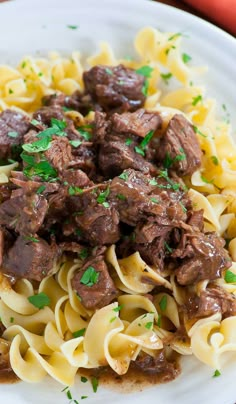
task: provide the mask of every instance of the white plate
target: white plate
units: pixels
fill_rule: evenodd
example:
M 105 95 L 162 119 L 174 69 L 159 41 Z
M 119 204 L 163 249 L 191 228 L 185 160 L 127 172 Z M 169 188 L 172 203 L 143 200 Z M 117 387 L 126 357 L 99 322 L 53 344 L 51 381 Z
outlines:
M 218 99 L 219 105 L 226 104 L 232 116 L 232 123 L 236 129 L 236 116 L 235 111 L 236 99 L 235 76 L 236 43 L 234 38 L 217 28 L 191 15 L 171 7 L 145 0 L 33 0 L 18 0 L 0 5 L 0 63 L 15 63 L 25 54 L 32 54 L 45 53 L 50 50 L 58 50 L 68 54 L 72 50 L 78 49 L 87 54 L 91 54 L 97 49 L 97 45 L 100 40 L 108 40 L 113 46 L 118 55 L 132 54 L 132 40 L 136 32 L 144 26 L 151 25 L 165 31 L 182 32 L 188 34 L 183 47 L 192 57 L 194 63 L 208 64 L 209 71 L 204 80 L 209 93 Z M 80 396 L 89 395 L 84 404 L 99 403 L 127 404 L 131 402 L 135 404 L 150 402 L 161 404 L 234 404 L 236 400 L 235 382 L 236 378 L 236 356 L 230 354 L 227 365 L 219 378 L 212 378 L 213 371 L 193 358 L 185 358 L 182 362 L 183 373 L 174 382 L 149 388 L 141 392 L 125 395 L 99 387 L 98 392 L 94 394 L 90 386 L 80 383 L 79 378 L 72 390 L 73 398 L 81 403 Z M 48 378 L 42 383 L 34 385 L 23 383 L 12 385 L 0 385 L 0 403 L 16 404 L 64 404 L 69 402 L 65 394 L 61 392 L 61 386 Z M 74 30 L 68 29 L 67 25 L 79 25 L 78 29 Z

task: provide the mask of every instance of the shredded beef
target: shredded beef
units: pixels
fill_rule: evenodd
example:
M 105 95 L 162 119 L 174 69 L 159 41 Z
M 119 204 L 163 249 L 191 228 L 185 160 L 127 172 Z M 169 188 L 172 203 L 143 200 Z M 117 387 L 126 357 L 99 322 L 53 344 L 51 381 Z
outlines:
M 55 169 L 61 172 L 62 170 L 67 168 L 72 160 L 71 147 L 67 138 L 54 136 L 52 142 L 51 141 L 51 146 L 46 152 L 45 150 L 45 155 L 47 159 L 52 165 Z
M 133 366 L 151 375 L 154 374 L 161 373 L 163 374 L 163 378 L 162 380 L 166 382 L 172 380 L 177 376 L 179 372 L 175 364 L 175 362 L 169 362 L 166 357 L 164 351 L 165 350 L 159 350 L 154 357 L 144 352 L 138 355 L 137 359 L 133 362 L 132 363 Z
M 100 308 L 109 304 L 113 300 L 117 297 L 118 292 L 111 277 L 110 277 L 107 266 L 104 260 L 104 257 L 100 255 L 86 262 L 79 272 L 76 273 L 72 279 L 72 285 L 73 289 L 77 292 L 81 299 L 82 304 L 88 309 Z M 81 282 L 81 279 L 88 268 L 92 268 L 97 272 L 98 276 L 97 282 L 92 285 L 86 285 Z
M 83 76 L 85 87 L 85 92 L 89 94 L 95 102 L 99 104 L 105 111 L 118 108 L 122 111 L 133 111 L 141 107 L 144 103 L 145 97 L 142 91 L 146 77 L 138 74 L 133 70 L 120 65 L 114 67 L 110 67 L 98 65 L 83 74 Z
M 198 140 L 192 124 L 182 115 L 176 114 L 170 121 L 168 125 L 167 129 L 164 135 L 161 140 L 159 148 L 157 151 L 157 159 L 162 162 L 168 157 L 171 161 L 170 165 L 172 170 L 174 170 L 178 175 L 182 176 L 186 175 L 190 175 L 200 167 L 202 154 Z
M 25 133 L 29 130 L 30 126 L 30 122 L 28 117 L 16 111 L 7 109 L 0 114 L 0 160 L 6 160 L 10 158 L 18 158 L 21 151 L 20 145 L 23 143 L 23 137 Z

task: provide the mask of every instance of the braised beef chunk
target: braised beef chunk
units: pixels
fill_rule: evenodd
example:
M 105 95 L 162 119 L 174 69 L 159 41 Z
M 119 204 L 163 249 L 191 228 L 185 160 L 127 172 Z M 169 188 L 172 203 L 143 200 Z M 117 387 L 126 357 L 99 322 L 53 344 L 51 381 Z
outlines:
M 7 109 L 0 114 L 0 160 L 6 160 L 9 158 L 18 158 L 21 151 L 20 145 L 23 143 L 23 137 L 25 133 L 29 130 L 30 126 L 30 122 L 28 117 L 16 111 Z
M 17 278 L 25 278 L 31 280 L 41 281 L 44 277 L 52 273 L 55 260 L 57 259 L 58 253 L 57 247 L 54 245 L 50 245 L 44 240 L 36 236 L 32 237 L 23 236 L 19 236 L 13 246 L 9 249 L 7 253 L 4 257 L 2 267 L 4 273 L 12 275 Z
M 167 360 L 164 350 L 159 350 L 154 357 L 144 352 L 140 353 L 137 358 L 132 364 L 139 369 L 150 374 L 150 375 L 158 373 L 162 373 L 163 375 L 163 381 L 167 381 L 172 380 L 178 375 L 179 371 L 177 367 L 176 366 L 175 362 L 171 362 Z
M 201 318 L 210 316 L 217 312 L 221 312 L 223 317 L 223 318 L 236 315 L 236 297 L 232 294 L 218 287 L 212 286 L 201 292 L 200 296 L 194 296 L 190 297 L 186 307 L 189 317 Z
M 1 267 L 3 260 L 4 255 L 13 244 L 15 240 L 15 238 L 13 234 L 9 231 L 3 227 L 1 227 L 0 230 L 0 267 Z
M 92 186 L 92 184 L 90 180 L 86 174 L 81 170 L 79 169 L 66 169 L 68 170 L 63 170 L 62 175 L 62 179 L 65 185 L 68 185 L 83 188 L 87 186 L 91 183 Z
M 145 77 L 138 74 L 133 70 L 120 65 L 114 67 L 98 65 L 83 74 L 84 83 L 85 85 L 85 92 L 91 95 L 92 99 L 102 107 L 104 111 L 108 111 L 112 109 L 119 109 L 122 111 L 134 111 L 144 105 L 145 97 L 142 90 L 144 85 Z
M 45 151 L 45 155 L 47 159 L 54 168 L 60 172 L 68 167 L 72 159 L 71 149 L 71 145 L 69 143 L 68 139 L 65 137 L 60 137 L 54 136 L 49 149 Z
M 10 199 L 12 191 L 12 186 L 8 184 L 1 184 L 0 187 L 0 204 L 9 199 Z
M 48 204 L 44 196 L 36 194 L 32 194 L 30 195 L 23 195 L 18 197 L 12 198 L 6 201 L 0 205 L 0 224 L 10 229 L 13 229 L 17 232 L 28 235 L 36 233 L 42 225 L 48 208 Z
M 90 192 L 85 192 L 79 196 L 74 196 L 70 197 L 71 210 L 74 215 L 74 219 L 79 232 L 81 230 L 82 238 L 85 240 L 92 246 L 101 245 L 112 244 L 118 241 L 120 237 L 119 224 L 119 216 L 116 210 L 107 201 L 105 195 L 109 193 L 109 187 L 104 190 L 98 191 L 97 194 Z
M 50 127 L 52 118 L 59 119 L 57 120 L 62 120 L 64 119 L 64 115 L 63 111 L 60 106 L 54 105 L 50 107 L 50 108 L 45 106 L 36 111 L 33 115 L 33 119 L 37 120 L 39 123 L 44 124 Z
M 118 292 L 111 277 L 110 277 L 107 266 L 104 260 L 104 257 L 100 255 L 86 262 L 82 268 L 76 273 L 72 279 L 72 285 L 73 289 L 77 292 L 81 299 L 82 304 L 88 309 L 100 308 L 109 304 L 113 300 L 117 297 Z
M 162 162 L 167 161 L 171 169 L 181 176 L 190 175 L 200 167 L 202 154 L 198 140 L 192 124 L 182 115 L 176 114 L 170 121 L 166 131 L 161 140 L 159 148 L 157 151 L 157 159 Z
M 2 338 L 0 338 L 0 374 L 1 376 L 1 372 L 12 371 L 10 360 L 9 353 L 11 342 L 6 340 Z M 1 329 L 1 325 L 0 327 Z M 1 333 L 0 335 L 2 335 Z
M 206 234 L 199 232 L 188 235 L 188 242 L 191 247 L 190 257 L 184 258 L 180 265 L 176 270 L 177 282 L 182 285 L 189 285 L 205 279 L 213 280 L 220 277 L 223 269 L 231 267 L 231 261 L 227 252 L 224 248 L 224 240 L 215 233 L 210 233 Z
M 196 230 L 203 232 L 204 226 L 203 218 L 204 210 L 202 209 L 197 211 L 192 211 L 188 220 L 188 224 Z

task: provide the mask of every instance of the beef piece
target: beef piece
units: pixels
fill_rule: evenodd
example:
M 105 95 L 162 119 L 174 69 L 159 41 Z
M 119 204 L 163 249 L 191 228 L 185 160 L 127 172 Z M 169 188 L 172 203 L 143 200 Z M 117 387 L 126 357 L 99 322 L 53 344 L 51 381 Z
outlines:
M 3 333 L 5 330 L 6 329 L 2 322 L 0 320 L 0 338 L 3 334 Z M 1 353 L 0 355 L 1 357 Z M 1 365 L 0 367 L 1 369 Z
M 11 199 L 6 201 L 0 205 L 0 224 L 5 226 L 10 229 L 13 229 L 17 232 L 27 235 L 33 234 L 37 232 L 41 226 L 44 220 L 48 207 L 47 201 L 44 196 L 36 194 L 30 195 L 24 195 L 17 197 Z
M 90 181 L 88 177 L 83 171 L 78 169 L 77 170 L 71 169 L 67 169 L 69 170 L 63 170 L 62 175 L 62 180 L 65 184 L 68 183 L 68 185 L 83 188 L 89 185 L 90 183 Z
M 166 357 L 165 354 L 164 350 L 159 350 L 154 357 L 144 352 L 142 352 L 138 355 L 137 359 L 133 362 L 132 363 L 133 366 L 138 368 L 139 369 L 143 372 L 150 374 L 150 375 L 159 373 L 163 374 L 163 378 L 162 380 L 166 382 L 172 380 L 178 375 L 179 371 L 177 367 L 176 366 L 175 362 L 169 362 Z
M 18 158 L 21 151 L 20 145 L 23 143 L 23 137 L 25 133 L 29 130 L 30 126 L 30 122 L 28 117 L 16 111 L 7 109 L 0 114 L 0 160 L 6 160 L 9 158 Z
M 7 253 L 4 257 L 2 266 L 1 270 L 3 273 L 12 275 L 17 278 L 25 278 L 30 280 L 41 281 L 45 277 L 53 273 L 54 268 L 53 267 L 58 256 L 58 248 L 54 245 L 50 245 L 44 240 L 35 236 L 38 242 L 34 241 L 24 236 L 19 236 L 13 246 L 9 249 Z
M 3 260 L 4 255 L 13 244 L 15 240 L 14 236 L 6 229 L 4 228 L 0 228 L 0 267 L 1 267 Z
M 9 184 L 4 184 L 0 185 L 0 204 L 9 199 L 10 199 L 12 191 L 13 186 L 12 188 Z
M 159 113 L 155 112 L 149 112 L 144 109 L 138 109 L 137 111 L 132 113 L 130 112 L 123 113 L 121 114 L 115 113 L 110 117 L 111 128 L 110 130 L 119 134 L 124 135 L 132 134 L 143 138 L 151 131 L 155 131 L 161 127 L 162 121 L 161 117 L 160 117 Z
M 78 293 L 81 299 L 82 304 L 88 309 L 98 309 L 107 305 L 113 300 L 117 297 L 118 292 L 111 277 L 110 277 L 107 266 L 104 260 L 104 257 L 100 255 L 87 261 L 77 274 L 76 272 L 72 280 L 72 286 L 74 290 Z M 92 281 L 92 285 L 88 285 L 81 282 L 81 279 L 87 270 L 92 268 L 93 271 L 96 271 L 96 276 L 98 276 L 95 283 Z
M 59 247 L 62 252 L 66 251 L 67 252 L 71 252 L 81 254 L 79 253 L 84 252 L 85 255 L 88 251 L 87 248 L 80 244 L 76 242 L 63 242 L 59 244 Z
M 182 285 L 190 285 L 205 279 L 213 280 L 220 277 L 222 270 L 231 266 L 231 261 L 227 252 L 224 248 L 224 240 L 215 233 L 204 234 L 199 232 L 188 236 L 192 251 L 192 258 L 184 258 L 182 262 L 176 270 L 177 282 Z
M 44 221 L 42 230 L 44 231 L 45 230 L 51 232 L 51 229 L 55 224 L 60 223 L 65 219 L 68 214 L 67 202 L 68 194 L 68 187 L 62 185 L 57 192 L 48 196 L 48 209 L 47 214 Z
M 10 363 L 9 353 L 11 342 L 6 340 L 2 338 L 0 338 L 0 376 L 3 371 L 5 375 L 5 372 L 9 371 L 13 371 L 12 370 Z
M 111 244 L 115 243 L 120 239 L 119 222 L 119 216 L 114 207 L 108 205 L 107 207 L 97 201 L 99 195 L 91 192 L 84 192 L 83 194 L 70 197 L 70 211 L 75 214 L 79 211 L 79 214 L 74 216 L 74 219 L 77 226 L 81 231 L 83 240 L 87 241 L 91 246 Z
M 51 126 L 51 119 L 54 118 L 58 119 L 59 120 L 64 120 L 65 116 L 64 117 L 64 113 L 60 106 L 54 105 L 56 106 L 46 107 L 46 106 L 41 108 L 35 112 L 33 114 L 33 119 L 35 119 L 40 123 L 49 126 Z
M 71 152 L 71 146 L 69 143 L 68 139 L 64 137 L 61 137 L 53 136 L 53 139 L 51 143 L 51 147 L 46 151 L 45 152 L 45 156 L 54 168 L 60 172 L 68 167 L 70 163 L 73 158 Z
M 72 148 L 72 152 L 74 160 L 75 161 L 69 165 L 84 171 L 91 179 L 95 175 L 96 175 L 97 168 L 96 155 L 96 151 L 93 144 L 90 142 L 86 142 L 82 144 L 76 149 Z
M 12 198 L 14 194 L 15 196 L 15 191 L 19 194 L 23 195 L 24 193 L 30 194 L 38 192 L 38 190 L 42 189 L 43 190 L 39 193 L 42 194 L 49 194 L 58 191 L 59 187 L 59 183 L 47 182 L 42 182 L 30 180 L 20 171 L 13 171 L 11 175 L 13 176 L 10 178 L 11 182 L 21 188 L 16 190 L 12 192 Z
M 188 220 L 188 224 L 194 228 L 195 230 L 199 230 L 199 231 L 203 232 L 204 226 L 203 216 L 204 210 L 203 209 L 196 211 L 192 211 Z
M 94 103 L 90 95 L 88 94 L 83 94 L 78 90 L 77 90 L 70 96 L 68 96 L 62 93 L 60 94 L 55 94 L 43 97 L 42 101 L 43 105 L 48 106 L 57 107 L 61 107 L 61 108 L 65 107 L 73 110 L 78 111 L 85 115 L 92 109 L 100 109 L 98 105 L 94 105 Z
M 164 260 L 166 256 L 169 252 L 166 248 L 166 240 L 168 239 L 169 231 L 169 230 L 170 229 L 166 228 L 164 229 L 166 233 L 161 236 L 155 238 L 152 242 L 148 243 L 136 243 L 136 242 L 133 244 L 134 248 L 134 250 L 139 252 L 142 258 L 147 264 L 156 266 L 161 270 L 163 270 L 164 266 Z
M 236 297 L 232 294 L 220 288 L 216 287 L 211 287 L 201 292 L 200 296 L 194 296 L 190 297 L 186 307 L 187 312 L 190 318 L 193 317 L 197 318 L 201 318 L 210 316 L 216 312 L 221 312 L 224 319 L 225 318 L 231 316 L 236 316 Z
M 66 100 L 67 99 L 71 98 L 63 93 L 56 93 L 54 94 L 48 95 L 43 97 L 42 100 L 42 104 L 43 106 L 58 107 L 63 108 L 61 107 L 65 106 Z
M 145 81 L 145 77 L 136 73 L 134 70 L 127 68 L 122 65 L 111 67 L 98 65 L 92 68 L 88 71 L 84 72 L 83 76 L 85 87 L 85 92 L 89 94 L 95 102 L 96 102 L 106 111 L 119 108 L 122 111 L 134 111 L 144 105 L 145 97 L 142 91 Z
M 190 175 L 200 167 L 202 154 L 198 140 L 192 124 L 182 115 L 176 114 L 170 121 L 168 125 L 167 129 L 164 135 L 161 140 L 159 149 L 157 152 L 157 159 L 162 162 L 165 160 L 168 155 L 172 163 L 171 167 L 178 175 L 182 176 L 186 175 Z M 182 158 L 177 157 L 182 155 Z

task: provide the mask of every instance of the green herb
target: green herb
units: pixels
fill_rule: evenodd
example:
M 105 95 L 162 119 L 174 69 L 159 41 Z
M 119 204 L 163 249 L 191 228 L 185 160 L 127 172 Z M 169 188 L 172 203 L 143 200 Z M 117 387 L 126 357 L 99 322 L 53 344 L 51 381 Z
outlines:
M 202 102 L 202 95 L 198 95 L 195 97 L 193 97 L 192 104 L 194 106 L 196 106 L 201 100 Z
M 111 69 L 109 68 L 105 68 L 105 72 L 110 75 L 114 74 L 113 73 Z
M 110 207 L 109 203 L 105 201 L 105 202 L 102 203 L 102 204 L 105 208 L 109 208 Z
M 127 181 L 129 176 L 128 173 L 123 172 L 123 173 L 119 175 L 119 178 L 125 180 L 123 181 Z
M 127 138 L 125 142 L 125 144 L 129 146 L 130 145 L 133 143 L 133 140 L 129 138 Z
M 230 270 L 226 270 L 225 274 L 224 279 L 226 282 L 227 283 L 236 283 L 236 274 L 235 274 L 231 271 Z
M 91 381 L 94 393 L 96 393 L 98 388 L 99 382 L 97 378 L 96 377 L 92 377 Z
M 40 71 L 38 74 L 39 77 L 42 77 L 43 75 L 42 71 L 41 73 Z
M 167 297 L 165 294 L 161 299 L 159 303 L 159 306 L 162 311 L 165 311 L 167 307 Z
M 145 156 L 145 152 L 138 146 L 134 146 L 136 147 L 134 148 L 136 153 L 141 155 L 144 156 Z
M 74 111 L 74 108 L 70 108 L 70 107 L 63 106 L 62 109 L 65 113 L 66 112 Z
M 149 322 L 148 322 L 145 324 L 145 328 L 150 329 L 151 329 L 153 325 L 153 321 Z
M 88 396 L 81 396 L 81 399 L 85 399 L 89 397 Z
M 159 314 L 157 324 L 158 327 L 161 327 L 161 314 Z
M 165 54 L 168 55 L 171 50 L 172 49 L 176 49 L 176 46 L 171 46 L 171 47 L 165 50 Z
M 122 194 L 117 194 L 116 197 L 120 200 L 126 200 L 126 197 Z
M 144 82 L 144 83 L 141 90 L 142 94 L 146 97 L 148 94 L 149 85 L 149 81 L 146 79 Z
M 211 159 L 214 165 L 217 165 L 215 166 L 219 165 L 219 161 L 217 157 L 213 155 L 212 157 L 211 155 Z
M 174 34 L 168 38 L 168 41 L 171 41 L 177 38 L 178 37 L 182 36 L 182 33 L 179 32 Z
M 38 239 L 31 236 L 24 236 L 24 239 L 27 240 L 38 243 L 40 241 Z
M 152 201 L 154 203 L 158 204 L 161 202 L 156 198 L 152 197 L 151 199 L 150 197 L 150 201 Z
M 43 138 L 35 142 L 31 143 L 27 143 L 22 145 L 23 150 L 24 150 L 29 153 L 37 153 L 48 150 L 51 146 L 51 138 L 49 137 L 43 137 Z
M 201 176 L 202 181 L 208 184 L 212 184 L 213 182 L 213 180 L 209 180 L 205 177 L 202 175 Z
M 44 161 L 44 160 L 36 164 L 34 162 L 33 164 L 29 163 L 29 161 L 33 161 L 29 159 L 28 160 L 28 166 L 23 169 L 23 173 L 28 177 L 37 176 L 41 177 L 43 180 L 48 181 L 51 179 L 55 180 L 57 176 L 57 172 L 51 165 L 48 161 Z M 25 156 L 24 157 L 24 161 L 26 161 Z M 33 156 L 29 156 L 27 157 L 31 157 Z
M 7 133 L 8 136 L 12 138 L 17 138 L 19 135 L 19 133 L 15 131 L 11 131 Z
M 12 159 L 8 159 L 8 162 L 11 164 L 13 164 L 17 162 L 17 161 Z
M 81 377 L 81 381 L 82 383 L 86 383 L 88 380 L 86 377 L 82 376 Z
M 145 77 L 150 78 L 153 71 L 153 68 L 147 65 L 146 65 L 144 66 L 143 66 L 135 70 L 136 73 Z
M 166 243 L 168 242 L 164 242 L 165 249 L 170 253 L 174 252 L 173 251 L 173 249 Z
M 90 266 L 89 266 L 83 274 L 80 280 L 80 283 L 85 285 L 89 287 L 90 287 L 97 283 L 99 278 L 99 272 L 96 271 L 94 267 Z
M 72 140 L 68 142 L 75 148 L 79 147 L 82 143 L 80 140 Z
M 86 328 L 82 328 L 84 329 L 81 329 L 72 333 L 73 337 L 75 338 L 83 336 L 85 334 Z
M 182 55 L 182 59 L 185 64 L 186 64 L 192 59 L 191 56 L 187 55 L 189 54 L 183 53 Z
M 104 204 L 106 202 L 106 198 L 107 198 L 110 192 L 109 186 L 105 191 L 100 192 L 99 196 L 97 198 L 97 202 L 100 204 Z
M 82 299 L 79 294 L 80 293 L 76 292 L 76 296 L 81 303 Z
M 185 207 L 181 201 L 179 203 L 181 207 L 183 212 L 186 213 L 187 211 L 186 207 Z
M 45 185 L 41 185 L 37 190 L 36 193 L 39 194 L 43 193 L 43 192 L 46 188 L 46 186 Z
M 173 76 L 172 73 L 168 73 L 164 74 L 166 73 L 162 73 L 160 74 L 165 83 L 165 84 L 169 84 L 169 81 L 172 76 Z
M 10 87 L 9 92 L 9 94 L 13 94 L 14 92 Z
M 212 377 L 215 377 L 213 378 L 218 377 L 222 374 L 221 373 L 219 370 L 215 370 L 215 371 Z
M 118 306 L 112 310 L 115 312 L 119 312 L 123 307 L 123 305 L 120 305 Z
M 35 119 L 34 118 L 31 122 L 32 125 L 35 126 L 41 125 L 39 121 Z
M 176 183 L 175 183 L 169 178 L 166 168 L 165 170 L 161 170 L 159 173 L 159 177 L 162 178 L 164 178 L 167 182 L 169 186 L 169 188 L 171 188 L 175 191 L 179 190 L 180 186 L 180 184 Z M 168 188 L 168 186 L 163 186 L 164 188 Z
M 75 232 L 76 235 L 80 237 L 82 236 L 82 231 L 80 229 L 76 229 Z
M 87 258 L 88 256 L 88 251 L 85 247 L 84 250 L 83 248 L 79 254 L 78 254 L 81 259 L 83 260 Z
M 90 140 L 92 136 L 91 133 L 86 130 L 84 130 L 85 126 L 83 127 L 81 127 L 77 128 L 77 129 L 82 137 L 87 141 L 89 141 Z
M 80 26 L 76 25 L 67 25 L 67 29 L 68 28 L 72 30 L 75 30 Z
M 147 133 L 147 134 L 141 142 L 140 145 L 135 147 L 135 149 L 136 153 L 140 154 L 144 156 L 145 156 L 145 150 L 148 144 L 151 140 L 154 134 L 154 131 L 153 130 Z
M 68 399 L 71 400 L 72 400 L 72 395 L 70 391 L 71 390 L 67 390 L 66 394 Z
M 35 307 L 39 309 L 43 309 L 45 306 L 49 306 L 51 302 L 50 298 L 43 292 L 40 293 L 36 295 L 30 296 L 28 298 L 29 302 L 35 306 Z
M 69 386 L 67 386 L 62 390 L 60 391 L 63 392 L 67 390 L 68 388 L 69 390 Z
M 26 61 L 23 61 L 21 65 L 21 67 L 23 70 L 26 66 Z
M 157 181 L 153 178 L 154 179 L 149 180 L 149 184 L 153 186 L 157 185 Z
M 202 136 L 203 137 L 207 138 L 207 135 L 203 134 L 196 126 L 193 126 L 193 128 L 195 132 L 196 133 Z
M 14 317 L 10 317 L 10 323 L 13 323 L 14 321 Z
M 115 321 L 117 317 L 115 315 L 114 317 L 110 319 L 110 323 L 111 323 Z
M 74 195 L 83 193 L 83 189 L 79 187 L 74 186 L 70 186 L 68 190 L 69 195 L 72 196 Z

